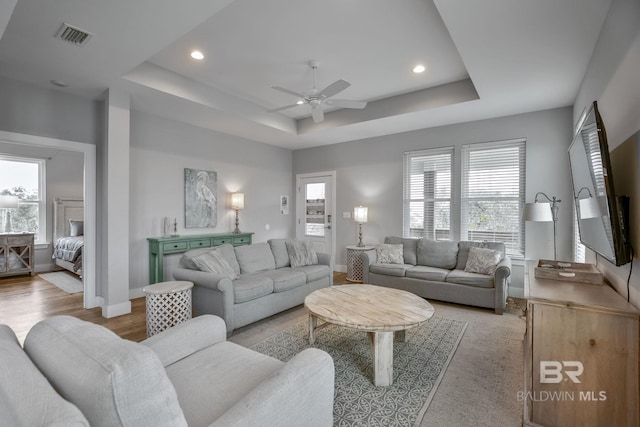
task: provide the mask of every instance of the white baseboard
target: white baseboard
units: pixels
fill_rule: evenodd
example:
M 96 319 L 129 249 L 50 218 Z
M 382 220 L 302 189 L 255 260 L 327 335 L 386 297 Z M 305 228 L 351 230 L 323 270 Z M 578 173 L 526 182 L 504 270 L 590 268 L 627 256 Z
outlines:
M 47 264 L 36 264 L 34 267 L 34 272 L 36 273 L 49 272 L 53 270 L 55 270 L 55 264 L 49 263 Z
M 512 297 L 520 298 L 524 298 L 524 288 L 514 287 L 510 286 L 508 289 L 508 295 Z
M 111 305 L 102 305 L 102 316 L 106 318 L 110 318 L 115 317 L 122 315 L 131 313 L 131 301 L 128 301 L 117 304 Z
M 145 297 L 145 293 L 143 291 L 143 287 L 141 287 L 139 288 L 130 289 L 129 292 L 129 297 L 130 299 L 134 299 L 142 297 Z
M 347 271 L 347 266 L 345 265 L 337 265 L 337 264 L 333 266 L 334 270 L 334 271 L 339 272 L 346 273 Z

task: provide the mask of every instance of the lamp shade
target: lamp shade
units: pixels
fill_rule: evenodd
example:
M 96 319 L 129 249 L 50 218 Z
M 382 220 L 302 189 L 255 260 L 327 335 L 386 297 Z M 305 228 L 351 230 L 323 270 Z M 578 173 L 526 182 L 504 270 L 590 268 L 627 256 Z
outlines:
M 522 211 L 522 218 L 524 221 L 543 222 L 549 222 L 553 221 L 553 217 L 550 203 L 537 202 L 535 203 L 524 203 Z
M 579 200 L 579 209 L 580 219 L 587 219 L 601 217 L 608 215 L 608 210 L 606 204 L 606 198 L 603 196 L 599 196 L 595 197 L 590 197 Z
M 239 210 L 244 209 L 244 193 L 237 192 L 231 194 L 231 208 L 234 209 Z
M 6 195 L 0 195 L 0 208 L 11 209 L 17 209 L 19 206 L 19 200 L 18 196 Z
M 366 223 L 368 218 L 368 207 L 358 206 L 354 208 L 354 213 L 353 217 L 355 222 L 362 223 Z

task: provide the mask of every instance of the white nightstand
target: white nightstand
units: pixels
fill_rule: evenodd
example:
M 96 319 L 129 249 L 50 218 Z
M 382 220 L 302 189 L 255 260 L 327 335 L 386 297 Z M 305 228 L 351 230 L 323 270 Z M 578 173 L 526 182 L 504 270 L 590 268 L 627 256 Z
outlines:
M 347 275 L 346 280 L 352 282 L 357 282 L 362 283 L 363 279 L 363 264 L 360 258 L 360 254 L 364 251 L 371 250 L 375 249 L 375 246 L 365 246 L 361 247 L 353 245 L 354 246 L 347 246 Z

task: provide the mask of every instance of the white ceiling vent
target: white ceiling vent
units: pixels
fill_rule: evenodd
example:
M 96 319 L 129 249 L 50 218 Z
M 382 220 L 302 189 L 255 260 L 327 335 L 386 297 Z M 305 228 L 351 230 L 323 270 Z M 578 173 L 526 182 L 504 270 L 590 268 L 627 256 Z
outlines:
M 84 46 L 91 38 L 94 34 L 71 25 L 63 22 L 55 37 L 76 46 Z

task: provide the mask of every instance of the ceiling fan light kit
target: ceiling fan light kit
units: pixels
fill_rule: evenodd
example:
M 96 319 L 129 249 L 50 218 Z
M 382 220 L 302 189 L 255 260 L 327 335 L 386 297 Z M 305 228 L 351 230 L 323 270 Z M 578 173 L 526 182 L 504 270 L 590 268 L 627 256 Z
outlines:
M 333 106 L 341 108 L 358 109 L 366 108 L 367 102 L 341 99 L 328 99 L 350 87 L 350 83 L 344 80 L 340 79 L 319 91 L 316 86 L 316 73 L 319 66 L 319 61 L 310 61 L 309 64 L 313 71 L 313 85 L 312 89 L 304 93 L 300 93 L 292 90 L 277 86 L 271 86 L 271 88 L 287 94 L 301 98 L 296 103 L 268 110 L 268 112 L 276 112 L 306 104 L 310 106 L 312 118 L 315 123 L 323 122 L 324 118 L 323 106 Z

